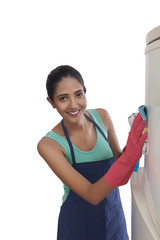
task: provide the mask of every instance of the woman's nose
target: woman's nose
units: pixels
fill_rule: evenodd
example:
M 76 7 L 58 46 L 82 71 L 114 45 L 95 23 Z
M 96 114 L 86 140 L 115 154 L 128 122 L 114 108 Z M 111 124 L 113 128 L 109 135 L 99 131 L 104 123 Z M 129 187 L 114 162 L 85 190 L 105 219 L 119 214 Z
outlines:
M 70 101 L 70 107 L 75 108 L 77 107 L 77 102 L 75 98 L 72 98 Z

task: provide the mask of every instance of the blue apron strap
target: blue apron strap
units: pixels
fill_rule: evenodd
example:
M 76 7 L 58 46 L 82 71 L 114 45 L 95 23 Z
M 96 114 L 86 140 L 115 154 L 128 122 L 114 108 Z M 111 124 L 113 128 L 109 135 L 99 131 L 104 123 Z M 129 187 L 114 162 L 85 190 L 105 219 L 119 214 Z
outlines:
M 66 127 L 64 125 L 63 118 L 61 122 L 63 130 L 69 145 L 71 153 L 73 165 L 77 164 L 76 163 L 75 156 L 73 148 L 73 146 L 69 137 Z M 87 119 L 91 121 L 97 128 L 103 136 L 108 143 L 109 145 L 109 142 L 107 138 L 102 130 L 94 120 L 88 116 L 89 115 L 84 114 Z
M 93 119 L 88 116 L 89 115 L 84 114 L 97 128 L 106 140 L 109 144 L 109 142 L 107 138 L 102 130 L 99 126 Z
M 73 148 L 72 144 L 67 131 L 66 127 L 64 125 L 63 118 L 61 122 L 62 123 L 62 127 L 64 132 L 69 145 L 71 153 L 73 165 L 75 165 L 76 164 L 74 151 Z

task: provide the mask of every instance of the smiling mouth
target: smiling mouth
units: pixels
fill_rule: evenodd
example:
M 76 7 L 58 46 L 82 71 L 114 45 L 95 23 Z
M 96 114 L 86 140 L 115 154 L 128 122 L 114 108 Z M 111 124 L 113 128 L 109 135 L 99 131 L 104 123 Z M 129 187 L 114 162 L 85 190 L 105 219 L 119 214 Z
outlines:
M 73 116 L 77 116 L 80 111 L 81 110 L 75 110 L 77 111 L 72 111 L 66 112 L 70 115 Z

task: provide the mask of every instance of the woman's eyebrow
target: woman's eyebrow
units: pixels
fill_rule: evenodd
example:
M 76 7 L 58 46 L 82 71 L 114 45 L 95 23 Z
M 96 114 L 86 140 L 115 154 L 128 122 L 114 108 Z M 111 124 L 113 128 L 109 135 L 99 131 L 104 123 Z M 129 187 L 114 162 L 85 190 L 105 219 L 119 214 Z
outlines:
M 81 92 L 84 90 L 82 89 L 80 89 L 76 91 L 73 93 Z
M 63 94 L 61 94 L 56 97 L 59 98 L 59 97 L 68 95 L 70 94 L 65 93 Z
M 70 95 L 68 93 L 64 93 L 59 95 L 56 97 L 58 98 L 62 96 L 65 96 Z M 74 93 L 82 92 L 84 90 L 82 89 L 78 89 L 80 90 L 76 90 Z

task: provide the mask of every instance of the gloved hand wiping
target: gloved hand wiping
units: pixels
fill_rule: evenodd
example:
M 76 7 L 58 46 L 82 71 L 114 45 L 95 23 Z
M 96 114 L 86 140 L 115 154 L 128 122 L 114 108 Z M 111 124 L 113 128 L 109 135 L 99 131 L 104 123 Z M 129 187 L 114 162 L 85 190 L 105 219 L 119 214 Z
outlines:
M 109 170 L 104 177 L 106 181 L 109 185 L 113 187 L 117 187 L 123 185 L 127 183 L 134 169 L 137 162 L 140 158 L 142 155 L 142 148 L 145 141 L 147 137 L 147 132 L 143 133 L 143 132 L 145 125 L 144 121 L 141 116 L 139 112 L 135 117 L 134 121 L 128 136 L 127 143 L 125 149 L 122 154 L 116 161 Z

